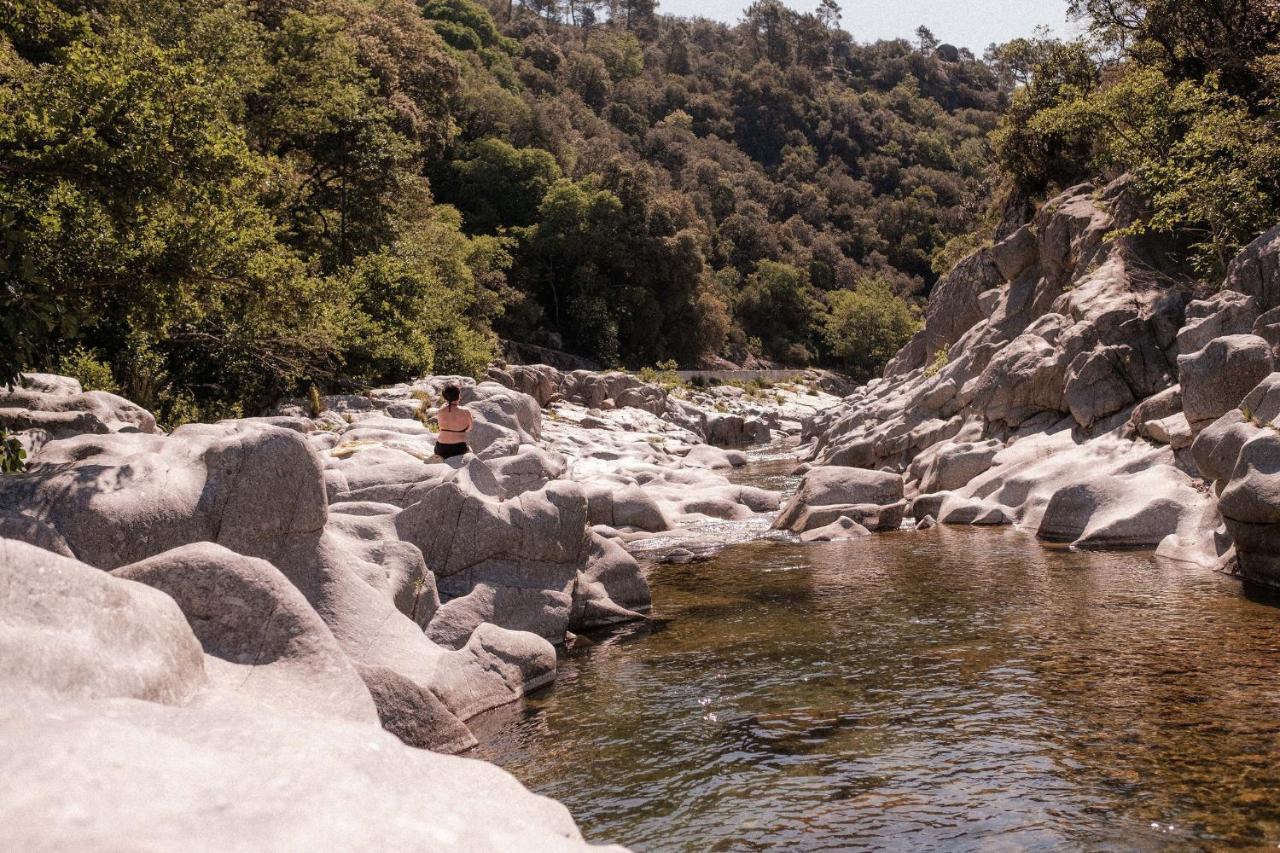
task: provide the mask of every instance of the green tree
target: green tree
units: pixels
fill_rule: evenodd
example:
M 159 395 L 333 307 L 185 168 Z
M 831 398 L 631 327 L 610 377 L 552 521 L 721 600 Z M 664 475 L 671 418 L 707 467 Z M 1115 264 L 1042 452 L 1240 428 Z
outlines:
M 812 362 L 817 356 L 813 333 L 817 327 L 822 308 L 816 292 L 810 283 L 806 272 L 791 265 L 766 260 L 759 263 L 756 270 L 747 279 L 734 307 L 734 313 L 747 335 L 760 339 L 769 356 L 785 364 L 803 365 Z
M 561 172 L 551 153 L 539 148 L 517 148 L 500 139 L 485 138 L 464 146 L 458 156 L 441 169 L 436 184 L 437 196 L 454 204 L 462 211 L 467 230 L 477 233 L 492 233 L 501 228 L 528 226 L 535 221 L 542 201 L 551 185 L 561 178 Z
M 438 372 L 478 376 L 496 354 L 496 343 L 488 324 L 497 309 L 496 294 L 484 286 L 486 274 L 503 268 L 509 261 L 492 242 L 477 248 L 460 230 L 460 217 L 446 208 L 438 208 L 429 220 L 418 223 L 393 245 L 358 259 L 346 280 L 357 311 L 346 336 L 346 369 L 351 375 L 373 383 Z
M 823 338 L 832 356 L 854 377 L 864 379 L 872 377 L 907 343 L 920 326 L 918 312 L 892 292 L 890 285 L 881 278 L 869 277 L 863 279 L 854 290 L 839 291 L 829 294 L 830 309 L 823 322 Z
M 300 252 L 320 258 L 324 269 L 331 272 L 392 238 L 398 200 L 413 190 L 415 153 L 409 140 L 395 130 L 396 114 L 378 94 L 376 79 L 359 61 L 357 46 L 342 17 L 314 16 L 295 11 L 285 14 L 279 30 L 271 35 L 268 52 L 272 73 L 261 91 L 251 101 L 254 141 L 265 152 L 279 159 L 283 172 L 271 204 L 282 212 L 288 225 L 288 239 Z

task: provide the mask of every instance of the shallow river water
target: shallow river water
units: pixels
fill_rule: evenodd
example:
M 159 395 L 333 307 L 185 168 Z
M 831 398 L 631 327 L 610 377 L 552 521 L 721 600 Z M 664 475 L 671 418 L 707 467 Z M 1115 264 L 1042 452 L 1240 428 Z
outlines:
M 472 755 L 503 765 L 530 788 L 566 803 L 590 840 L 622 843 L 636 850 L 896 849 L 900 850 L 1199 849 L 1280 845 L 1280 608 L 1247 599 L 1234 579 L 1137 553 L 1089 554 L 1046 549 L 1018 530 L 941 528 L 874 535 L 855 542 L 805 545 L 762 540 L 732 546 L 707 563 L 653 568 L 654 621 L 563 654 L 558 682 L 547 691 L 477 721 L 482 744 Z

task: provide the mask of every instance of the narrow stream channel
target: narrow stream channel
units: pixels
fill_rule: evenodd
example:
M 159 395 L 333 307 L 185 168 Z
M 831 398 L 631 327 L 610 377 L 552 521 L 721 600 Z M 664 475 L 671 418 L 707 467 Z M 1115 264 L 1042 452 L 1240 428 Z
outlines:
M 1280 844 L 1280 608 L 1247 599 L 1234 579 L 1137 553 L 1089 554 L 1046 549 L 1027 534 L 1009 529 L 939 528 L 874 535 L 854 542 L 802 545 L 766 540 L 733 545 L 708 562 L 654 567 L 654 622 L 565 653 L 553 688 L 477 721 L 482 744 L 473 754 L 504 766 L 533 790 L 565 802 L 590 840 L 619 842 L 639 851 L 878 849 L 919 850 L 1188 849 Z M 778 477 L 765 463 L 754 474 Z

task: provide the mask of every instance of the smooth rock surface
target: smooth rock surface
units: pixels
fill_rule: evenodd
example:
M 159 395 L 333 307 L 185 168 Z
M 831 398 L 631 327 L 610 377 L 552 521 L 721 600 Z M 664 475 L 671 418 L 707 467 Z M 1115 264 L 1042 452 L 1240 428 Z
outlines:
M 378 715 L 366 687 L 326 625 L 298 590 L 267 561 L 238 554 L 209 542 L 184 546 L 113 571 L 112 575 L 151 586 L 166 593 L 178 604 L 203 648 L 211 684 L 282 713 L 331 717 L 376 724 Z

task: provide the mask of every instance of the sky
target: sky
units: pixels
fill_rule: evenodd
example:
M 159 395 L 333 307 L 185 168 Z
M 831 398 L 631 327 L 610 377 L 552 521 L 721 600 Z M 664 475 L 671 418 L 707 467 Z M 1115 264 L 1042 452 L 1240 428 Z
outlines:
M 842 27 L 860 42 L 901 37 L 912 38 L 917 27 L 923 24 L 941 41 L 968 48 L 978 55 L 992 42 L 1003 42 L 1015 37 L 1030 35 L 1037 25 L 1048 25 L 1058 36 L 1077 32 L 1077 27 L 1066 20 L 1067 0 L 840 0 L 843 13 Z M 700 16 L 732 23 L 737 21 L 751 0 L 659 0 L 659 12 L 689 17 Z M 791 7 L 801 11 L 814 11 L 818 0 L 783 0 Z

